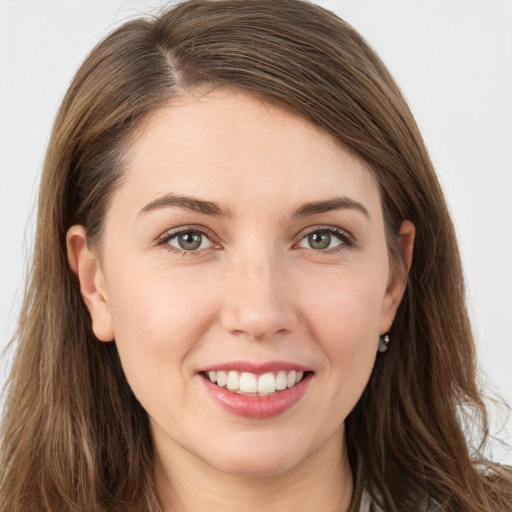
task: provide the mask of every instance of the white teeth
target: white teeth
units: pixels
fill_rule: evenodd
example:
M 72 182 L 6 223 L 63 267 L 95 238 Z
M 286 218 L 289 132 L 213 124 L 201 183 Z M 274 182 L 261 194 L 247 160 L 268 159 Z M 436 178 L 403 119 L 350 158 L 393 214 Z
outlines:
M 294 386 L 302 380 L 304 372 L 292 370 L 287 372 L 283 370 L 276 373 L 268 372 L 258 376 L 254 373 L 246 372 L 240 373 L 231 369 L 231 371 L 210 371 L 206 374 L 210 381 L 217 384 L 220 387 L 225 387 L 229 390 L 235 392 L 249 394 L 269 395 L 277 391 L 281 391 Z
M 239 383 L 240 391 L 244 393 L 256 393 L 258 385 L 256 375 L 248 372 L 245 372 L 241 374 Z
M 276 380 L 276 390 L 281 390 L 279 391 L 286 389 L 287 385 L 287 379 L 286 374 L 284 371 L 280 371 L 277 375 Z
M 226 382 L 227 389 L 231 390 L 232 391 L 238 390 L 240 387 L 240 378 L 237 371 L 230 371 L 227 378 L 227 384 Z
M 296 376 L 297 372 L 296 371 L 292 371 L 290 372 L 289 372 L 286 378 L 286 385 L 287 387 L 291 387 L 295 385 L 296 383 Z
M 258 380 L 258 393 L 263 394 L 267 394 L 274 393 L 276 389 L 276 380 L 273 373 L 267 373 L 260 376 Z
M 227 379 L 227 373 L 223 371 L 218 371 L 217 374 L 217 382 L 218 386 L 223 387 L 226 385 Z

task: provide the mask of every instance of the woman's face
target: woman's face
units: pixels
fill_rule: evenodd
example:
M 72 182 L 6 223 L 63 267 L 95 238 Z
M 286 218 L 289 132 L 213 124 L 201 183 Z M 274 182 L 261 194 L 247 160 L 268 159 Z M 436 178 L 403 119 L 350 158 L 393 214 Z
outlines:
M 379 335 L 387 331 L 403 291 L 403 277 L 393 274 L 388 256 L 378 187 L 363 164 L 338 147 L 330 136 L 291 113 L 241 93 L 219 91 L 201 96 L 191 96 L 157 111 L 149 118 L 133 140 L 127 156 L 126 179 L 115 194 L 106 217 L 100 254 L 90 253 L 80 243 L 80 227 L 72 228 L 68 236 L 70 253 L 75 255 L 84 298 L 90 310 L 96 335 L 105 342 L 115 338 L 127 380 L 149 417 L 157 452 L 197 460 L 228 473 L 277 474 L 297 466 L 329 446 L 342 447 L 344 421 L 362 393 L 374 365 Z

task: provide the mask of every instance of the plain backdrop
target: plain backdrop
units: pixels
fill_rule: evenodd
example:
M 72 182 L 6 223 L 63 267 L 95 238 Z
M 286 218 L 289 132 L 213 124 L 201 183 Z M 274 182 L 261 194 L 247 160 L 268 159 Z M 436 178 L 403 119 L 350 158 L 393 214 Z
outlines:
M 317 2 L 332 10 L 355 26 L 378 52 L 399 83 L 415 115 L 443 185 L 457 229 L 468 283 L 468 299 L 476 336 L 483 384 L 487 392 L 512 403 L 512 15 L 512 1 L 508 0 L 326 0 Z M 38 182 L 45 150 L 53 120 L 60 101 L 77 67 L 99 39 L 123 21 L 140 13 L 154 12 L 164 1 L 78 0 L 0 0 L 0 349 L 6 346 L 13 333 L 23 288 L 23 276 L 32 245 Z M 493 457 L 512 464 L 511 450 L 495 444 Z M 508 420 L 491 404 L 494 431 Z M 0 369 L 0 384 L 5 380 L 9 357 L 4 355 Z M 499 437 L 512 439 L 511 419 Z

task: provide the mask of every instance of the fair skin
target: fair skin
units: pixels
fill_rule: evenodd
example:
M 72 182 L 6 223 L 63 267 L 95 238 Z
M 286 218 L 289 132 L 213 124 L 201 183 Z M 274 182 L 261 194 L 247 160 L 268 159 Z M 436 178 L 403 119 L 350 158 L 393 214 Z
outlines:
M 344 443 L 344 420 L 358 400 L 370 376 L 375 361 L 379 335 L 388 331 L 405 288 L 406 269 L 389 261 L 378 187 L 364 164 L 341 149 L 331 137 L 295 115 L 240 92 L 219 90 L 202 95 L 191 95 L 151 114 L 132 141 L 126 160 L 126 178 L 111 200 L 100 247 L 88 247 L 85 228 L 74 225 L 67 234 L 69 262 L 80 282 L 82 294 L 90 312 L 95 336 L 104 343 L 115 341 L 128 382 L 149 416 L 155 451 L 155 479 L 163 511 L 245 511 L 348 510 L 353 484 Z M 260 377 L 265 373 L 277 382 L 279 373 L 304 372 L 303 380 L 282 390 L 260 393 L 222 389 L 207 377 L 210 369 Z M 411 261 L 415 227 L 404 221 L 398 237 L 407 268 Z

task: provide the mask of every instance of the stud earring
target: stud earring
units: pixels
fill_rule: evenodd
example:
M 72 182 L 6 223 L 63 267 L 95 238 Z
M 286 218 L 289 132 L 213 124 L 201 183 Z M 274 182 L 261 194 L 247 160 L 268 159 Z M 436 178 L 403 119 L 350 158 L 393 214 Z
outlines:
M 389 334 L 379 335 L 378 351 L 381 353 L 387 351 L 389 342 L 390 341 Z

